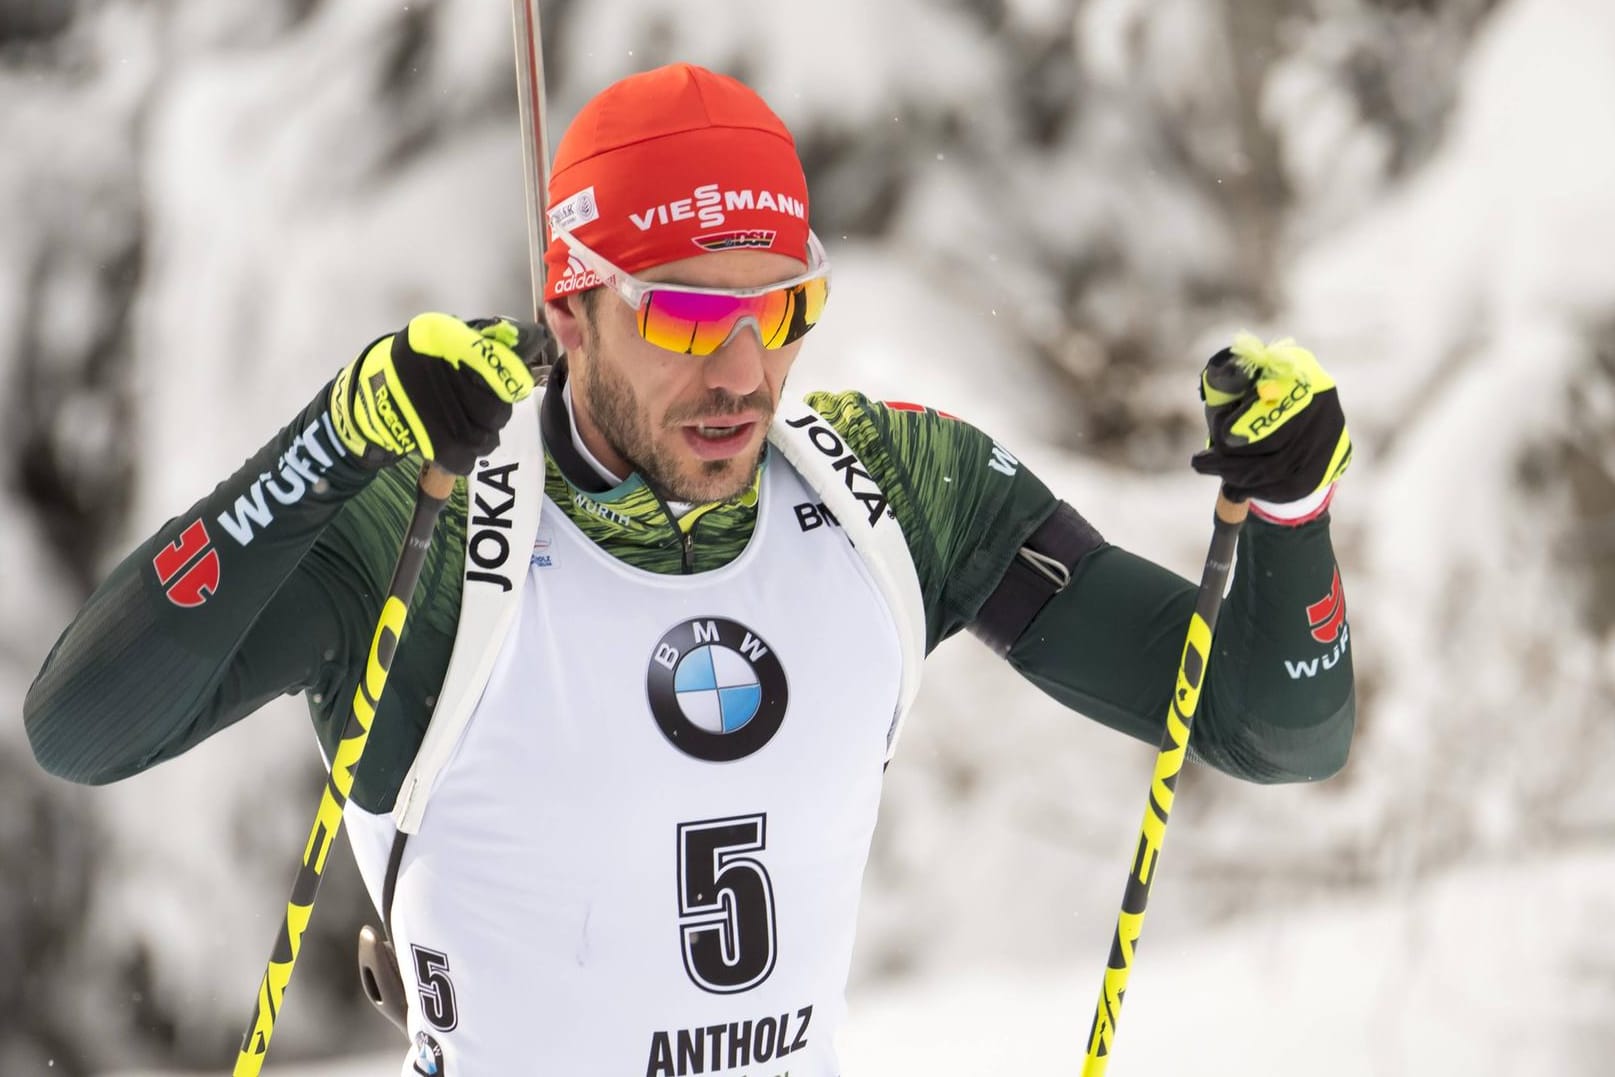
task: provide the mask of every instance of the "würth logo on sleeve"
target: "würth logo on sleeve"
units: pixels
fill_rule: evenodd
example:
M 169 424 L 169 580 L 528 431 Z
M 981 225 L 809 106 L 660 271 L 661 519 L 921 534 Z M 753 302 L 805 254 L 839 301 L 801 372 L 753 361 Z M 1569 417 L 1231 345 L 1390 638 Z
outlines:
M 219 558 L 203 522 L 195 519 L 181 534 L 177 540 L 159 552 L 153 559 L 153 566 L 169 600 L 177 606 L 184 608 L 199 607 L 218 590 L 221 572 Z
M 1306 611 L 1313 639 L 1320 643 L 1333 643 L 1337 638 L 1345 621 L 1346 609 L 1339 574 L 1336 568 L 1328 595 L 1319 601 L 1307 606 Z

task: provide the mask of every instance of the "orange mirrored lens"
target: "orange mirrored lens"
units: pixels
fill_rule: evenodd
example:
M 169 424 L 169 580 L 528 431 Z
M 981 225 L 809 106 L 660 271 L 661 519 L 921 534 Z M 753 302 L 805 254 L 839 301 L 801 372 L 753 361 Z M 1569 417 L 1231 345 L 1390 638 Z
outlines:
M 813 326 L 821 317 L 828 297 L 829 285 L 828 277 L 822 277 L 806 282 L 800 286 L 804 308 L 803 318 L 804 328 Z
M 686 291 L 674 288 L 657 288 L 646 294 L 637 317 L 641 336 L 652 344 L 675 352 L 703 356 L 716 351 L 730 336 L 737 324 L 748 318 L 754 321 L 764 347 L 773 350 L 797 340 L 819 319 L 828 291 L 828 281 L 821 278 L 756 296 L 744 297 Z

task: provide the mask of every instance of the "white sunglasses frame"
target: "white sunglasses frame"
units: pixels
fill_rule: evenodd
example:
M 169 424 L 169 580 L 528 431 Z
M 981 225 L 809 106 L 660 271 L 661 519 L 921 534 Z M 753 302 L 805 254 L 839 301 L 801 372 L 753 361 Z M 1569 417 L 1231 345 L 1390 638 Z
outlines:
M 810 229 L 808 237 L 809 264 L 806 273 L 782 281 L 749 288 L 706 287 L 660 282 L 645 281 L 626 272 L 586 245 L 567 229 L 552 226 L 552 231 L 585 266 L 599 277 L 603 286 L 611 289 L 637 313 L 644 299 L 649 293 L 659 290 L 740 298 L 751 298 L 800 285 L 816 279 L 829 277 L 830 264 L 827 254 L 817 236 Z

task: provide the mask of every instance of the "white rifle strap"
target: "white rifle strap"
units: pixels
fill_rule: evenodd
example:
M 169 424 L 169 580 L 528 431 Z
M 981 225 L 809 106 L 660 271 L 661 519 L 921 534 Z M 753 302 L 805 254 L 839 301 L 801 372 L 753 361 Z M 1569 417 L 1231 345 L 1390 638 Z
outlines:
M 417 831 L 438 774 L 454 754 L 461 735 L 483 693 L 507 633 L 519 609 L 544 497 L 544 462 L 539 423 L 540 390 L 516 406 L 495 451 L 482 461 L 468 479 L 466 535 L 467 539 L 461 607 L 451 659 L 424 739 L 392 808 L 396 827 L 409 834 Z
M 801 401 L 784 399 L 768 432 L 770 441 L 819 496 L 861 556 L 891 612 L 900 637 L 902 664 L 899 700 L 887 737 L 887 759 L 893 756 L 904 719 L 919 690 L 926 645 L 926 622 L 922 591 L 908 544 L 883 492 L 844 440 L 820 414 Z

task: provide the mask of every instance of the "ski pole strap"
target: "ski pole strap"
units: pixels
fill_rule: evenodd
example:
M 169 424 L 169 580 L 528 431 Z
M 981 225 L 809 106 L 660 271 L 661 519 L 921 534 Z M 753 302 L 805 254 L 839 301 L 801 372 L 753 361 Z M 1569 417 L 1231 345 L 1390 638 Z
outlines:
M 383 882 L 381 911 L 384 931 L 388 940 L 393 939 L 392 919 L 391 914 L 399 871 L 409 832 L 395 829 Z
M 1053 512 L 1026 540 L 969 627 L 969 631 L 1001 657 L 1006 654 L 1053 597 L 1067 586 L 1080 559 L 1106 544 L 1099 532 L 1070 505 L 1061 500 Z

